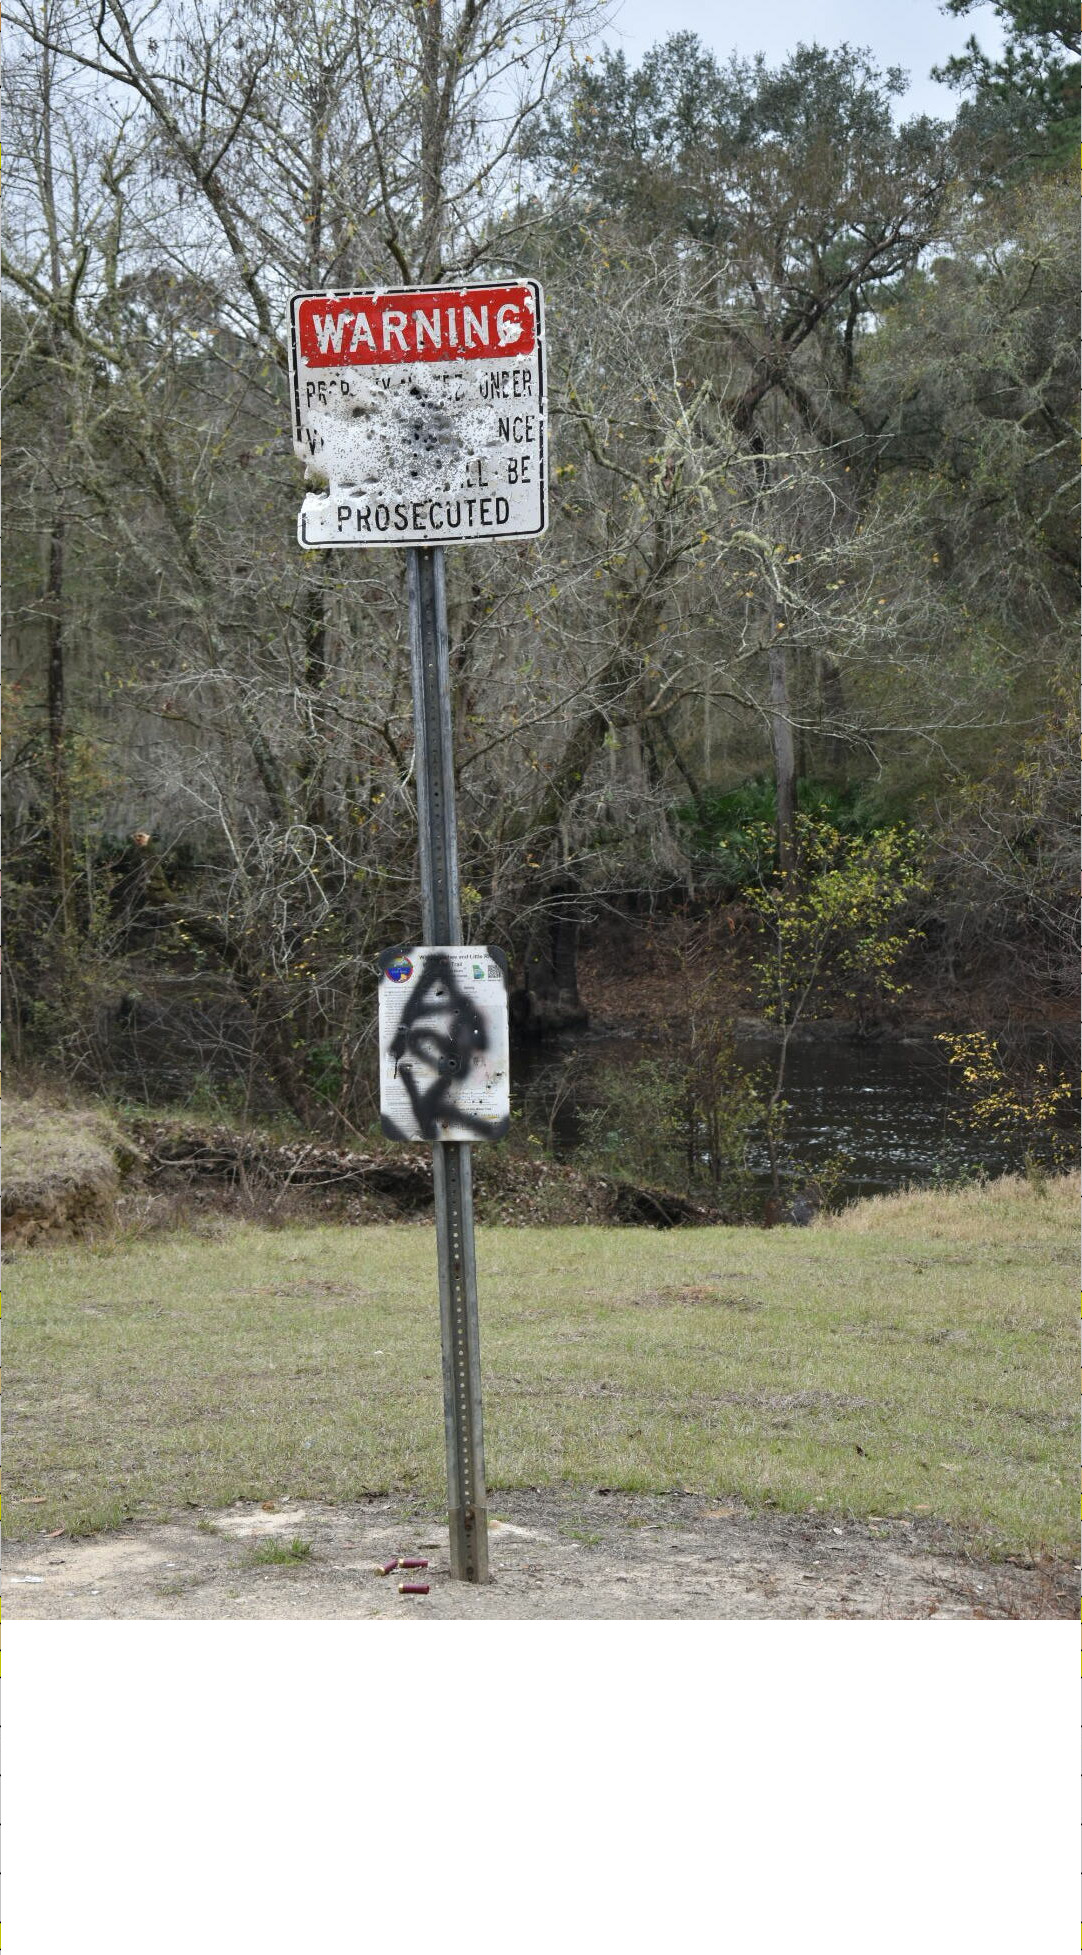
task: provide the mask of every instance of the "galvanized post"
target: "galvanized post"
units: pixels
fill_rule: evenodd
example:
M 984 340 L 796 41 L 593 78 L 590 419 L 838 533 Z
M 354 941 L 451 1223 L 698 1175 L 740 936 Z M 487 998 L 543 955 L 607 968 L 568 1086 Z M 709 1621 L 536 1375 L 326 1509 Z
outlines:
M 487 1503 L 483 1446 L 479 1340 L 470 1143 L 433 1142 L 433 1171 L 437 1238 L 452 1577 L 473 1582 L 488 1581 Z M 462 944 L 455 800 L 444 557 L 441 547 L 409 547 L 407 565 L 424 942 L 437 945 Z

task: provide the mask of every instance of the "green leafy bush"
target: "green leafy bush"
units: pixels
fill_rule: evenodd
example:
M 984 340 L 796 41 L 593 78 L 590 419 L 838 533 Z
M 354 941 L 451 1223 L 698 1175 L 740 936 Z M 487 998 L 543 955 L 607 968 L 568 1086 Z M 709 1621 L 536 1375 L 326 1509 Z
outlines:
M 762 881 L 776 865 L 776 787 L 773 778 L 762 773 L 725 792 L 710 789 L 694 803 L 684 803 L 675 810 L 689 850 L 698 860 L 699 872 L 721 891 L 735 894 Z M 895 825 L 887 808 L 861 783 L 844 786 L 802 778 L 797 789 L 798 810 L 810 823 L 827 826 L 841 835 L 871 836 Z

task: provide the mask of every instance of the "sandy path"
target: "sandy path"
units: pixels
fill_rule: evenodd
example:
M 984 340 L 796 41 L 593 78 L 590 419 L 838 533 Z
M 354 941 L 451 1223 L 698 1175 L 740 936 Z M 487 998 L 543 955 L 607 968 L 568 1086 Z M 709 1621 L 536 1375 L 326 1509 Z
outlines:
M 4 1606 L 8 1617 L 61 1619 L 398 1618 L 533 1619 L 941 1618 L 1069 1616 L 1077 1608 L 1078 1578 L 1070 1563 L 1023 1566 L 974 1560 L 931 1525 L 888 1520 L 871 1523 L 748 1513 L 738 1502 L 711 1505 L 695 1494 L 652 1496 L 528 1492 L 497 1495 L 490 1509 L 491 1582 L 481 1589 L 450 1581 L 445 1527 L 431 1509 L 403 1500 L 377 1499 L 349 1508 L 285 1502 L 274 1512 L 250 1505 L 141 1525 L 86 1540 L 40 1539 L 7 1547 L 4 1558 Z M 298 1538 L 313 1543 L 310 1559 L 286 1565 L 260 1565 L 252 1559 L 262 1543 Z M 380 1577 L 375 1565 L 397 1554 L 428 1555 L 428 1574 Z M 398 1579 L 429 1581 L 427 1597 L 399 1596 Z

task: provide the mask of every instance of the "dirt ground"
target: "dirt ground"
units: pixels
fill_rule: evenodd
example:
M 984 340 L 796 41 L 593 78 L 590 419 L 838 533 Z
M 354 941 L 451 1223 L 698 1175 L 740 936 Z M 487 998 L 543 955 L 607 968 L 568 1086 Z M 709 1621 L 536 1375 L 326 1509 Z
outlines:
M 1037 1618 L 1073 1616 L 1078 1606 L 1078 1572 L 1068 1563 L 1049 1560 L 1030 1565 L 973 1559 L 933 1523 L 888 1519 L 841 1523 L 830 1518 L 751 1514 L 737 1502 L 710 1505 L 692 1492 L 654 1497 L 594 1491 L 500 1493 L 489 1507 L 491 1582 L 481 1588 L 450 1581 L 446 1522 L 416 1502 L 381 1497 L 342 1508 L 284 1501 L 274 1509 L 250 1505 L 129 1527 L 90 1539 L 40 1538 L 5 1550 L 4 1603 L 8 1617 L 44 1619 L 458 1619 Z M 312 1544 L 308 1558 L 281 1564 L 262 1565 L 255 1556 L 296 1539 Z M 428 1571 L 380 1576 L 377 1565 L 401 1554 L 428 1557 Z M 426 1596 L 401 1596 L 399 1580 L 428 1582 Z

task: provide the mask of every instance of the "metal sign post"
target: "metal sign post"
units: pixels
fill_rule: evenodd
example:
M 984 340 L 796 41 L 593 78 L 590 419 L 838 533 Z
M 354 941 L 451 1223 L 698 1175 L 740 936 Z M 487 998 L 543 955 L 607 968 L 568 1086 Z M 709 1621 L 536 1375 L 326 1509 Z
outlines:
M 441 1325 L 451 1569 L 452 1577 L 480 1583 L 488 1580 L 487 1502 L 483 1447 L 479 1336 L 470 1143 L 433 1141 L 433 1170 Z M 429 944 L 462 944 L 450 695 L 444 559 L 442 548 L 409 548 L 407 566 L 418 810 L 423 935 Z
M 470 1146 L 477 1140 L 500 1137 L 509 1124 L 506 959 L 491 946 L 462 947 L 443 544 L 519 540 L 541 535 L 547 524 L 547 440 L 542 293 L 535 280 L 463 286 L 299 293 L 290 302 L 290 367 L 294 448 L 311 484 L 297 522 L 302 548 L 406 547 L 424 946 L 396 946 L 381 959 L 385 984 L 400 1003 L 381 992 L 381 1112 L 384 1131 L 396 1138 L 432 1140 L 443 1364 L 451 1572 L 458 1579 L 481 1583 L 489 1578 Z

